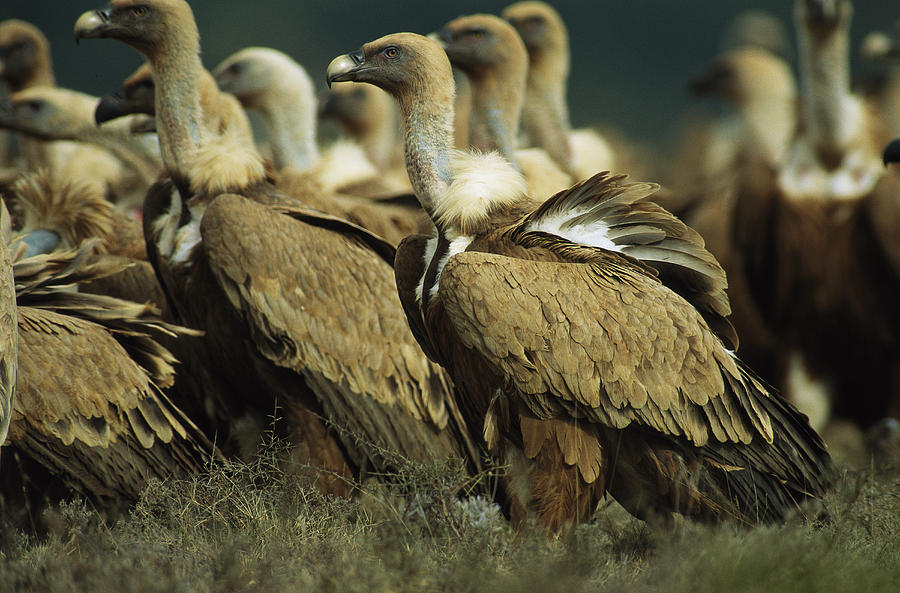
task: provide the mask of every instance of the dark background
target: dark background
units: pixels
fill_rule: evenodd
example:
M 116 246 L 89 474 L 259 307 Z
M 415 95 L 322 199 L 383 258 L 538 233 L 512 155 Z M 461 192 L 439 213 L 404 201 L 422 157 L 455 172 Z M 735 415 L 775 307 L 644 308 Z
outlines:
M 593 2 L 561 0 L 554 3 L 569 26 L 573 54 L 569 90 L 573 125 L 602 124 L 617 127 L 626 135 L 657 143 L 668 136 L 680 113 L 692 104 L 685 88 L 685 81 L 695 74 L 716 54 L 721 31 L 738 12 L 750 8 L 767 9 L 792 28 L 792 0 L 650 0 Z M 191 2 L 201 32 L 204 62 L 209 69 L 235 51 L 249 45 L 270 46 L 285 51 L 305 66 L 314 78 L 324 80 L 324 69 L 332 58 L 385 34 L 401 31 L 428 33 L 458 15 L 479 12 L 499 13 L 509 2 L 446 0 L 416 3 L 334 0 L 328 2 L 197 0 Z M 86 40 L 76 47 L 72 34 L 73 23 L 83 11 L 103 5 L 89 2 L 52 0 L 0 0 L 0 19 L 19 18 L 41 27 L 50 39 L 59 85 L 99 95 L 118 86 L 142 61 L 136 52 L 119 42 L 108 40 Z M 894 0 L 858 0 L 852 29 L 854 58 L 861 38 L 872 30 L 890 31 L 900 12 L 900 5 Z

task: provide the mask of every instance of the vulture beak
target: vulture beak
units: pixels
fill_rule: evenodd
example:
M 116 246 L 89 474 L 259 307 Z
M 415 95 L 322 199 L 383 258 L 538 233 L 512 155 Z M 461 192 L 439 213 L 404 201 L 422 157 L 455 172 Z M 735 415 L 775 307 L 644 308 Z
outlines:
M 900 137 L 890 142 L 885 149 L 883 153 L 883 161 L 886 166 L 891 163 L 896 163 L 900 162 Z
M 124 104 L 124 88 L 120 87 L 119 89 L 105 95 L 99 100 L 93 116 L 98 126 L 107 121 L 118 118 L 126 114 L 123 110 Z
M 693 95 L 698 97 L 709 96 L 722 91 L 729 75 L 726 70 L 717 65 L 713 65 L 701 74 L 691 79 L 688 84 L 688 88 Z
M 364 58 L 362 51 L 358 50 L 349 54 L 345 54 L 337 57 L 330 63 L 327 69 L 327 83 L 330 89 L 333 82 L 339 82 L 355 80 L 355 76 L 359 71 L 363 70 Z
M 111 22 L 109 9 L 98 9 L 83 13 L 77 20 L 74 28 L 74 32 L 76 43 L 85 38 L 98 38 L 102 37 L 113 28 Z

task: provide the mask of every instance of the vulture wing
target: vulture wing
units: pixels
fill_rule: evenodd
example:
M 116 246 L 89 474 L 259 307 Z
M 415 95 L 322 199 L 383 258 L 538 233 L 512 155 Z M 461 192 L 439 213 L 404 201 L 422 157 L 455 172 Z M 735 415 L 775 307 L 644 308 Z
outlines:
M 699 310 L 712 329 L 732 348 L 737 347 L 737 336 L 727 317 L 731 311 L 726 291 L 727 281 L 725 273 L 713 255 L 706 250 L 702 237 L 676 217 L 650 200 L 659 187 L 652 183 L 623 183 L 625 176 L 600 173 L 552 197 L 522 221 L 513 232 L 514 241 L 530 246 L 537 243 L 528 234 L 547 233 L 568 239 L 576 243 L 612 250 L 628 256 L 655 270 L 664 284 L 682 296 Z
M 150 478 L 160 478 L 199 471 L 209 455 L 208 447 L 194 426 L 174 408 L 120 343 L 104 328 L 94 323 L 48 310 L 19 307 L 19 383 L 9 440 L 51 469 L 64 475 L 80 489 L 101 496 L 123 495 L 134 500 Z
M 724 347 L 694 307 L 624 257 L 597 249 L 595 257 L 589 264 L 523 260 L 496 254 L 465 252 L 451 257 L 445 266 L 438 291 L 450 319 L 464 344 L 479 353 L 522 394 L 523 401 L 538 418 L 569 417 L 617 429 L 636 427 L 727 465 L 764 473 L 775 490 L 820 493 L 827 455 L 818 436 L 810 429 L 805 418 L 779 397 L 768 392 Z M 566 459 L 568 463 L 590 466 L 591 460 Z M 752 497 L 752 484 L 744 490 Z
M 209 207 L 203 217 L 201 231 L 210 267 L 232 305 L 243 314 L 259 352 L 277 365 L 300 373 L 319 395 L 327 414 L 361 443 L 341 437 L 350 450 L 371 447 L 361 458 L 378 459 L 370 445 L 422 460 L 465 454 L 459 438 L 465 438 L 461 419 L 450 396 L 450 383 L 441 369 L 427 360 L 409 330 L 398 299 L 388 258 L 393 256 L 393 249 L 380 255 L 369 246 L 373 237 L 364 230 L 344 224 L 345 230 L 336 228 L 340 220 L 325 215 L 317 225 L 312 213 L 284 215 L 236 195 L 221 195 Z M 456 433 L 444 430 L 452 417 Z

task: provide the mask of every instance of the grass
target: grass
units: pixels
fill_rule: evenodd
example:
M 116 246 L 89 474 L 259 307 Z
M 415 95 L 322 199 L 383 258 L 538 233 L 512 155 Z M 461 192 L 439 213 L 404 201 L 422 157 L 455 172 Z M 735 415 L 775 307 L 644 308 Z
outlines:
M 278 468 L 278 447 L 272 447 L 251 464 L 224 462 L 191 479 L 151 483 L 132 510 L 110 523 L 84 501 L 72 500 L 44 513 L 45 533 L 38 537 L 0 526 L 0 592 L 145 592 L 332 591 L 336 592 L 517 591 L 716 592 L 771 591 L 895 591 L 900 578 L 900 470 L 845 471 L 827 503 L 829 518 L 816 526 L 798 518 L 780 526 L 745 529 L 727 525 L 712 527 L 683 522 L 670 531 L 653 531 L 612 503 L 599 510 L 596 521 L 580 527 L 565 540 L 549 541 L 538 528 L 512 532 L 493 504 L 477 497 L 460 502 L 456 494 L 471 483 L 460 468 L 449 462 L 426 465 L 406 464 L 388 481 L 367 481 L 353 500 L 329 498 Z

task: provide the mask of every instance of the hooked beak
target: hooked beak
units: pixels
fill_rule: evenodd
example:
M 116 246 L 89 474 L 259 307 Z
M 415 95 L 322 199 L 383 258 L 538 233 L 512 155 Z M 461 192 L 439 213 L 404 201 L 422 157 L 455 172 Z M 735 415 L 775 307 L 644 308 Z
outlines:
M 326 78 L 329 89 L 334 82 L 352 81 L 356 79 L 356 74 L 363 70 L 364 58 L 362 51 L 356 51 L 351 53 L 342 55 L 335 58 L 329 65 L 327 69 Z
M 120 88 L 115 91 L 105 95 L 99 100 L 94 113 L 94 118 L 97 126 L 107 121 L 121 117 L 127 114 L 124 108 L 124 88 Z
M 109 9 L 98 9 L 85 12 L 77 20 L 74 28 L 74 32 L 76 43 L 85 38 L 99 38 L 104 36 L 112 28 Z
M 883 155 L 883 162 L 886 166 L 891 163 L 896 163 L 900 162 L 900 137 L 890 142 L 884 150 Z

